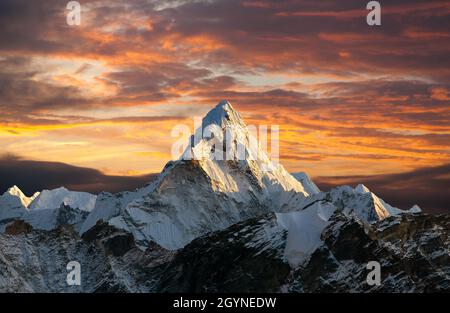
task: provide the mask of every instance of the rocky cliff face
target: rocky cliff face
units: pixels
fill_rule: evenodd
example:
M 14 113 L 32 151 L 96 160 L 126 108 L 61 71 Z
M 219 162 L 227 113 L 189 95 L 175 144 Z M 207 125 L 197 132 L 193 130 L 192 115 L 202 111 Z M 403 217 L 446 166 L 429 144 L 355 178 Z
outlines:
M 286 244 L 287 233 L 280 229 L 273 214 L 241 223 L 225 231 L 217 233 L 207 238 L 199 238 L 179 252 L 169 266 L 168 273 L 161 282 L 160 291 L 181 292 L 229 292 L 234 291 L 247 292 L 431 292 L 450 290 L 449 234 L 450 220 L 449 216 L 407 215 L 389 218 L 378 225 L 373 225 L 367 228 L 354 218 L 349 218 L 339 212 L 332 217 L 331 223 L 322 233 L 323 245 L 312 254 L 308 262 L 296 268 L 291 268 L 283 255 Z M 381 286 L 370 286 L 366 280 L 369 271 L 366 267 L 371 260 L 381 263 Z M 264 238 L 260 233 L 271 234 Z
M 196 239 L 182 249 L 175 251 L 167 250 L 152 242 L 144 252 L 136 246 L 131 234 L 102 223 L 98 224 L 80 238 L 70 227 L 62 227 L 49 232 L 36 230 L 13 235 L 0 235 L 0 291 L 5 292 L 375 292 L 433 292 L 450 290 L 450 259 L 449 255 L 450 237 L 448 233 L 450 217 L 419 214 L 387 218 L 381 222 L 368 226 L 352 217 L 336 212 L 320 236 L 324 243 L 302 265 L 292 268 L 285 256 L 288 231 L 280 225 L 276 214 L 270 213 L 233 225 L 225 230 L 212 233 Z M 81 286 L 68 286 L 66 282 L 66 264 L 76 259 L 81 265 Z M 366 266 L 371 260 L 381 263 L 381 286 L 371 286 L 365 281 L 368 273 Z

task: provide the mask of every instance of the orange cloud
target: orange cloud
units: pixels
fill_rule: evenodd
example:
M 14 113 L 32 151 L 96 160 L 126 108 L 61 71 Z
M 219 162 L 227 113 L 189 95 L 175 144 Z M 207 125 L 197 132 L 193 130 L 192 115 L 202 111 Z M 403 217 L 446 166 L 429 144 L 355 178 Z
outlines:
M 190 116 L 203 114 L 218 101 L 225 98 L 231 100 L 251 124 L 280 125 L 281 156 L 289 171 L 306 170 L 315 176 L 386 173 L 410 170 L 420 166 L 440 165 L 450 160 L 448 145 L 450 133 L 449 90 L 450 66 L 447 21 L 450 12 L 448 3 L 433 1 L 392 2 L 383 6 L 383 26 L 377 29 L 367 28 L 364 19 L 367 12 L 360 2 L 350 1 L 345 5 L 329 2 L 319 4 L 309 1 L 228 1 L 184 2 L 167 9 L 155 9 L 154 4 L 131 1 L 125 5 L 119 1 L 88 1 L 83 27 L 73 29 L 58 21 L 63 19 L 55 1 L 40 2 L 43 14 L 38 17 L 26 15 L 28 3 L 22 0 L 4 0 L 0 6 L 2 13 L 13 9 L 15 14 L 5 13 L 5 20 L 0 21 L 0 143 L 5 151 L 44 160 L 60 161 L 127 175 L 159 170 L 167 160 L 171 144 L 170 130 L 178 123 L 191 123 Z

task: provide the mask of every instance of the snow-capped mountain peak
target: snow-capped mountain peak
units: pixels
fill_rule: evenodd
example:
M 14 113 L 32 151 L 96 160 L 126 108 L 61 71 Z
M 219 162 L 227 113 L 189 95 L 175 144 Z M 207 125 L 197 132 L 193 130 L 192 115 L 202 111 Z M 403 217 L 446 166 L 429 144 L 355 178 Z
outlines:
M 370 193 L 370 190 L 363 184 L 358 184 L 355 188 L 355 192 L 363 194 L 364 193 Z
M 242 118 L 238 112 L 234 109 L 229 101 L 223 100 L 211 110 L 207 114 L 202 121 L 202 125 L 203 129 L 209 125 L 214 124 L 224 129 L 227 126 L 240 126 L 245 128 L 246 126 Z
M 68 223 L 76 226 L 76 230 L 80 228 L 89 211 L 93 210 L 96 200 L 96 196 L 85 192 L 74 192 L 62 187 L 52 190 L 46 190 L 36 193 L 31 197 L 26 197 L 23 193 L 17 186 L 13 186 L 0 196 L 0 232 L 5 231 L 7 225 L 12 221 L 16 219 L 21 219 L 36 229 L 40 229 L 49 230 L 54 229 L 60 225 Z
M 202 124 L 191 138 L 190 143 L 181 159 L 190 159 L 201 160 L 205 159 L 224 160 L 239 160 L 243 161 L 250 160 L 256 160 L 259 158 L 265 159 L 266 155 L 258 148 L 258 144 L 254 136 L 251 136 L 245 123 L 238 112 L 234 110 L 230 102 L 224 100 L 211 110 L 206 115 L 202 120 Z
M 26 196 L 21 190 L 18 186 L 15 185 L 11 187 L 1 196 L 0 197 L 0 205 L 11 208 L 12 207 L 18 207 L 22 206 L 26 209 L 32 201 L 37 197 L 39 193 L 35 193 L 33 196 L 29 197 Z
M 0 233 L 4 230 L 5 225 L 12 220 L 22 217 L 28 211 L 27 207 L 34 197 L 27 198 L 23 193 L 16 185 L 10 188 L 0 196 Z
M 222 101 L 207 114 L 193 137 L 183 156 L 178 160 L 168 164 L 155 183 L 143 193 L 136 193 L 136 198 L 123 202 L 113 197 L 102 198 L 81 229 L 84 233 L 99 220 L 107 218 L 110 224 L 133 233 L 137 241 L 144 245 L 150 241 L 154 241 L 168 249 L 179 249 L 195 238 L 208 232 L 223 229 L 244 219 L 255 217 L 268 212 L 277 212 L 294 210 L 308 195 L 304 187 L 279 164 L 272 163 L 266 153 L 262 150 L 239 114 L 228 101 Z
M 416 204 L 414 205 L 412 205 L 414 206 L 410 208 L 409 211 L 411 213 L 421 213 L 422 211 L 422 209 Z
M 16 185 L 0 196 L 0 233 L 5 232 L 7 236 L 1 235 L 0 256 L 0 267 L 13 269 L 5 275 L 0 272 L 0 284 L 12 278 L 16 283 L 19 272 L 24 278 L 23 286 L 52 282 L 55 260 L 64 261 L 78 249 L 77 255 L 88 264 L 100 255 L 98 262 L 87 266 L 88 273 L 104 277 L 113 277 L 111 282 L 124 280 L 124 286 L 142 291 L 153 284 L 164 291 L 170 279 L 175 278 L 178 286 L 182 276 L 200 269 L 218 277 L 222 286 L 223 280 L 220 268 L 232 273 L 227 267 L 236 263 L 247 264 L 237 271 L 254 280 L 254 276 L 240 270 L 249 264 L 266 264 L 255 268 L 264 275 L 274 269 L 291 277 L 286 281 L 277 278 L 270 281 L 284 282 L 282 288 L 303 288 L 299 282 L 314 271 L 323 282 L 321 273 L 317 268 L 333 269 L 340 267 L 350 274 L 354 268 L 365 268 L 352 260 L 351 252 L 359 259 L 383 253 L 390 260 L 402 260 L 397 253 L 408 258 L 407 265 L 410 270 L 410 248 L 420 248 L 420 259 L 426 251 L 432 251 L 439 263 L 444 265 L 448 251 L 436 247 L 435 238 L 448 241 L 441 231 L 449 222 L 438 220 L 431 236 L 425 233 L 419 237 L 421 245 L 409 244 L 408 253 L 403 253 L 404 240 L 417 230 L 424 231 L 423 215 L 402 213 L 420 213 L 421 209 L 416 205 L 406 212 L 388 204 L 363 185 L 337 187 L 322 193 L 306 173 L 289 174 L 282 166 L 271 161 L 239 114 L 228 101 L 222 101 L 205 116 L 186 150 L 190 157 L 169 162 L 157 179 L 146 186 L 131 192 L 126 191 L 116 194 L 102 193 L 97 196 L 82 192 L 72 192 L 63 187 L 52 190 L 45 190 L 28 199 Z M 380 239 L 380 233 L 387 229 L 387 240 L 393 237 L 402 240 L 372 244 Z M 90 284 L 89 290 L 102 290 L 110 282 Z M 297 283 L 291 281 L 292 273 L 305 273 Z M 414 222 L 414 227 L 395 227 L 408 220 Z M 429 237 L 432 250 L 422 249 L 422 244 Z M 37 284 L 34 275 L 48 269 Z M 40 256 L 52 266 L 40 266 Z M 341 281 L 342 270 L 337 277 L 331 269 L 330 275 Z M 196 259 L 206 253 L 216 257 Z M 395 258 L 386 252 L 394 247 Z M 197 266 L 203 262 L 211 262 L 205 266 Z M 241 279 L 234 273 L 233 281 Z M 158 272 L 168 276 L 158 278 Z M 358 278 L 349 281 L 366 281 Z M 182 250 L 176 253 L 167 250 Z M 330 286 L 326 280 L 323 286 Z
M 382 220 L 390 216 L 396 216 L 405 213 L 418 213 L 422 210 L 416 205 L 409 210 L 402 210 L 387 203 L 365 186 L 362 183 L 353 188 L 349 186 L 341 186 L 333 188 L 327 193 L 330 199 L 337 207 L 341 209 L 347 214 L 352 214 L 357 216 L 362 222 L 373 223 Z
M 21 190 L 15 185 L 11 187 L 6 191 L 6 192 L 12 195 L 18 196 L 19 197 L 23 197 L 25 196 Z
M 393 216 L 401 214 L 406 212 L 411 213 L 418 213 L 422 212 L 421 208 L 417 205 L 414 206 L 408 210 L 402 210 L 397 208 L 390 205 L 380 198 L 368 188 L 362 184 L 358 184 L 354 189 L 356 193 L 364 194 L 368 194 L 372 199 L 376 209 L 380 218 L 381 219 L 388 216 Z
M 242 172 L 247 173 L 253 184 L 258 189 L 264 190 L 271 198 L 277 198 L 280 193 L 290 191 L 307 195 L 304 186 L 284 169 L 282 165 L 271 161 L 266 152 L 262 148 L 256 137 L 256 134 L 251 133 L 239 113 L 234 109 L 229 101 L 224 100 L 211 110 L 202 121 L 202 127 L 197 130 L 184 154 L 181 159 L 192 159 L 200 161 L 200 165 L 211 178 L 213 183 L 220 182 L 213 187 L 219 191 L 230 192 L 245 192 L 247 186 L 238 183 L 230 174 L 238 169 Z M 276 202 L 285 201 L 281 199 L 275 199 Z M 279 208 L 283 206 L 281 202 Z
M 97 196 L 84 192 L 80 192 L 70 191 L 63 187 L 51 190 L 44 190 L 30 203 L 29 208 L 31 210 L 36 210 L 55 209 L 59 208 L 62 204 L 68 206 L 72 208 L 90 212 L 94 208 Z
M 310 195 L 316 194 L 320 193 L 320 189 L 317 186 L 305 172 L 300 172 L 296 173 L 292 173 L 292 176 L 296 178 L 303 186 L 306 192 Z

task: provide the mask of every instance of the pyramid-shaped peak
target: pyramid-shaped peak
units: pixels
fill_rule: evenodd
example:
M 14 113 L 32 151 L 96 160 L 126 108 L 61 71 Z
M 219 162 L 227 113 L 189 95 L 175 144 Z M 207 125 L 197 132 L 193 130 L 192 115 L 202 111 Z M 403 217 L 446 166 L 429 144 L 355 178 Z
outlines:
M 15 185 L 11 187 L 7 190 L 7 193 L 20 197 L 23 197 L 24 195 L 23 193 L 18 186 Z
M 359 193 L 370 193 L 370 190 L 363 184 L 358 184 L 355 189 L 356 192 Z
M 320 193 L 320 189 L 317 186 L 311 179 L 307 173 L 303 172 L 299 172 L 295 173 L 292 173 L 292 176 L 300 182 L 303 186 L 306 192 L 310 195 L 316 194 Z
M 203 119 L 202 124 L 203 128 L 204 128 L 212 124 L 214 124 L 222 128 L 229 126 L 238 126 L 245 127 L 245 123 L 240 115 L 232 106 L 230 102 L 226 100 L 222 100 L 210 111 L 206 115 Z
M 409 212 L 414 213 L 421 213 L 422 211 L 422 209 L 416 204 L 411 208 L 410 208 Z
M 216 108 L 221 108 L 225 110 L 234 110 L 231 104 L 228 100 L 224 100 L 220 101 L 217 105 Z

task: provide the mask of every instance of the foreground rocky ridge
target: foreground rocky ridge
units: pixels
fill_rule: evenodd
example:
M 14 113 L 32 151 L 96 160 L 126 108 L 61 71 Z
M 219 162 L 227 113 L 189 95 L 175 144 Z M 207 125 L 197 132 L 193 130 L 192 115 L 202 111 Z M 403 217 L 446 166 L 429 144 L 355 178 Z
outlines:
M 450 215 L 433 216 L 424 214 L 406 214 L 389 218 L 370 226 L 340 212 L 335 212 L 321 235 L 323 243 L 303 264 L 293 268 L 285 257 L 288 232 L 279 224 L 276 214 L 271 213 L 233 225 L 225 230 L 212 233 L 196 239 L 182 249 L 175 251 L 167 250 L 152 242 L 145 251 L 137 247 L 131 234 L 102 223 L 98 224 L 81 238 L 69 225 L 50 231 L 33 230 L 13 235 L 0 234 L 0 292 L 374 292 L 433 292 L 450 290 L 450 259 L 449 255 L 450 237 L 448 231 L 450 224 Z M 66 264 L 74 259 L 81 264 L 81 286 L 68 286 L 66 282 Z M 367 263 L 375 260 L 381 264 L 381 286 L 369 286 L 366 281 Z

